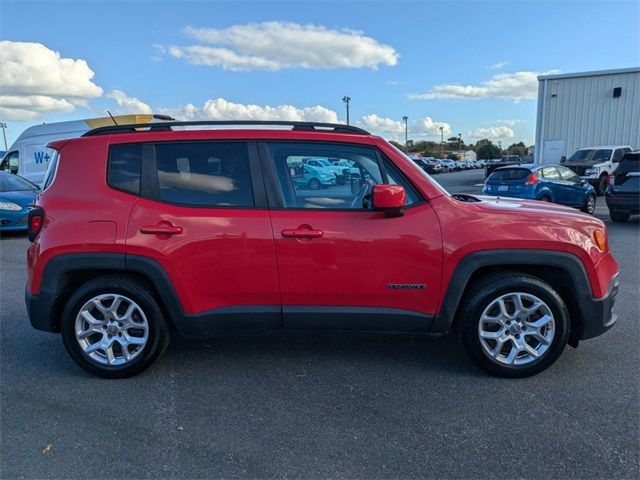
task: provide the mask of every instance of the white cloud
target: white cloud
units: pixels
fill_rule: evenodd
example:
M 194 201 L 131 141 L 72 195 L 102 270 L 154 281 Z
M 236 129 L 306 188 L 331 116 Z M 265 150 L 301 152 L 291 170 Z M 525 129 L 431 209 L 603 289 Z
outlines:
M 137 98 L 133 97 L 128 97 L 122 90 L 114 89 L 105 96 L 114 99 L 120 108 L 116 113 L 123 114 L 147 114 L 152 113 L 151 107 Z
M 362 117 L 356 124 L 374 133 L 383 134 L 389 134 L 397 138 L 404 137 L 405 129 L 405 124 L 401 121 L 388 118 L 380 117 L 375 114 L 371 114 Z M 440 132 L 439 127 L 443 126 L 443 133 L 445 137 L 451 135 L 451 127 L 448 123 L 442 122 L 435 122 L 429 117 L 425 117 L 408 123 L 408 134 L 413 137 L 434 136 L 440 136 Z
M 0 111 L 6 120 L 20 121 L 33 119 L 45 112 L 72 112 L 77 107 L 86 106 L 87 100 L 101 96 L 104 91 L 92 81 L 94 73 L 83 59 L 62 58 L 60 54 L 39 43 L 0 41 Z
M 498 120 L 495 122 L 499 123 L 504 124 L 510 127 L 512 127 L 518 124 L 524 123 L 527 121 L 520 119 L 509 119 L 507 120 Z
M 222 98 L 206 100 L 201 108 L 192 104 L 188 104 L 177 109 L 161 109 L 160 111 L 181 120 L 273 120 L 296 121 L 309 121 L 334 123 L 338 121 L 336 112 L 321 106 L 298 108 L 292 105 L 264 106 L 249 104 L 234 103 Z
M 489 68 L 492 69 L 500 69 L 506 66 L 508 63 L 507 61 L 503 61 L 491 65 Z
M 523 71 L 509 74 L 502 74 L 496 75 L 489 80 L 483 82 L 479 85 L 469 85 L 449 84 L 437 85 L 427 92 L 422 94 L 410 94 L 409 99 L 469 99 L 498 98 L 518 101 L 528 99 L 533 99 L 537 98 L 538 81 L 537 79 L 538 75 L 547 74 L 558 71 L 544 72 Z
M 181 58 L 192 64 L 212 66 L 234 71 L 265 70 L 274 71 L 291 68 L 377 68 L 382 65 L 393 66 L 397 64 L 399 55 L 392 46 L 383 44 L 359 31 L 342 29 L 337 30 L 311 24 L 303 25 L 291 22 L 273 21 L 232 26 L 224 29 L 187 27 L 184 31 L 187 36 L 201 43 L 188 46 L 172 46 L 153 45 L 158 52 Z
M 467 137 L 472 138 L 502 139 L 503 138 L 514 138 L 514 132 L 510 127 L 500 126 L 497 127 L 479 128 L 473 131 L 467 133 Z

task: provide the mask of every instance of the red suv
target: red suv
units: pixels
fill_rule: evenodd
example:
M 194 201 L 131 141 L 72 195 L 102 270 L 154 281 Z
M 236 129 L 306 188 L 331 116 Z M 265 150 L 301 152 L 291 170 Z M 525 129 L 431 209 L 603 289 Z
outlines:
M 196 338 L 232 331 L 301 330 L 349 330 L 441 333 L 456 328 L 474 363 L 493 375 L 519 378 L 542 371 L 558 358 L 565 346 L 602 334 L 617 321 L 612 309 L 618 289 L 618 265 L 609 251 L 604 223 L 565 206 L 515 199 L 449 194 L 402 153 L 382 139 L 353 126 L 291 122 L 170 122 L 162 124 L 113 126 L 94 129 L 80 138 L 53 142 L 49 146 L 55 150 L 42 192 L 29 216 L 28 278 L 25 298 L 31 322 L 36 329 L 61 333 L 69 354 L 83 368 L 103 377 L 124 377 L 138 373 L 150 365 L 167 347 L 170 331 Z M 326 160 L 325 167 L 304 168 L 309 158 Z M 343 166 L 344 183 L 335 181 L 337 164 Z M 321 181 L 323 188 L 311 188 L 311 176 Z

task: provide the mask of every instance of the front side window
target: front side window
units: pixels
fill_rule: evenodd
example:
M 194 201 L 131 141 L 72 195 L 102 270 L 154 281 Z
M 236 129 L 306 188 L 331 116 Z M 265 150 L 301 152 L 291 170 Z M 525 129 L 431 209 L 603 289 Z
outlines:
M 568 181 L 574 183 L 580 183 L 581 179 L 576 173 L 569 169 L 564 167 L 557 167 L 563 180 Z
M 8 171 L 14 174 L 17 174 L 19 170 L 19 151 L 14 151 L 8 153 L 3 160 L 0 166 L 0 170 L 4 171 Z
M 559 174 L 556 168 L 554 167 L 545 167 L 541 169 L 541 171 L 542 175 L 545 180 L 559 180 L 560 178 Z
M 286 208 L 319 209 L 341 209 L 362 210 L 371 208 L 371 188 L 375 185 L 383 183 L 398 184 L 403 186 L 407 192 L 407 207 L 420 201 L 418 194 L 408 182 L 388 160 L 383 158 L 381 166 L 375 149 L 368 147 L 314 143 L 270 143 L 268 146 L 271 159 L 274 165 L 283 203 Z
M 254 200 L 249 163 L 248 146 L 243 142 L 181 142 L 154 144 L 159 194 L 159 200 L 171 203 L 193 206 L 216 206 L 247 207 L 254 206 Z
M 610 149 L 603 149 L 601 150 L 597 150 L 594 154 L 591 160 L 597 163 L 600 162 L 605 162 L 610 160 L 611 158 L 612 150 Z

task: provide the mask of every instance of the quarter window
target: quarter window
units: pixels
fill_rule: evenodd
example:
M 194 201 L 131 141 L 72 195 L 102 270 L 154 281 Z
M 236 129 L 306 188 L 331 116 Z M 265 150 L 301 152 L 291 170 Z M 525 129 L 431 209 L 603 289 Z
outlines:
M 407 192 L 407 206 L 417 203 L 421 199 L 411 185 L 388 160 L 382 158 L 382 165 L 375 149 L 366 147 L 313 143 L 270 143 L 268 146 L 271 159 L 275 167 L 275 171 L 284 206 L 288 208 L 317 209 L 346 209 L 361 210 L 371 208 L 371 189 L 373 185 L 387 183 L 403 185 Z
M 140 195 L 140 178 L 142 155 L 142 144 L 122 144 L 111 146 L 109 155 L 108 170 L 108 184 L 116 189 L 137 195 Z
M 247 143 L 240 142 L 206 142 L 188 143 L 167 143 L 155 144 L 155 154 L 159 194 L 159 200 L 172 203 L 195 206 L 226 206 L 249 207 L 254 205 Z

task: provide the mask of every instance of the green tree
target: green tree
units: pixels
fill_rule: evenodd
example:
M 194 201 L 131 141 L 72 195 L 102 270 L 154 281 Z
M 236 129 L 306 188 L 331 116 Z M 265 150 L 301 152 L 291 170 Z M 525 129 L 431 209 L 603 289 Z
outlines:
M 486 139 L 482 139 L 475 144 L 475 150 L 477 154 L 478 159 L 488 159 L 499 158 L 501 155 L 501 151 L 499 147 L 493 144 L 490 140 Z
M 522 142 L 518 142 L 520 143 L 515 143 L 508 147 L 507 152 L 512 155 L 514 155 L 523 156 L 527 154 L 527 149 L 526 145 Z

